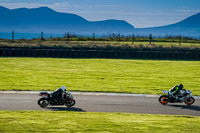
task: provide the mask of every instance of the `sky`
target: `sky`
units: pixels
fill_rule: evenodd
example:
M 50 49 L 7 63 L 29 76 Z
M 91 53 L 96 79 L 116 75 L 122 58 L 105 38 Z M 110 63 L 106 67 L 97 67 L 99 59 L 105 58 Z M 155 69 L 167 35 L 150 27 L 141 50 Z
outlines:
M 200 0 L 0 0 L 0 5 L 6 7 L 10 9 L 21 8 L 35 8 L 45 6 L 49 7 L 58 12 L 74 13 L 90 21 L 97 21 L 111 19 L 124 20 L 131 24 L 136 28 L 142 28 L 151 27 L 162 26 L 175 23 L 180 21 L 190 16 L 200 12 Z

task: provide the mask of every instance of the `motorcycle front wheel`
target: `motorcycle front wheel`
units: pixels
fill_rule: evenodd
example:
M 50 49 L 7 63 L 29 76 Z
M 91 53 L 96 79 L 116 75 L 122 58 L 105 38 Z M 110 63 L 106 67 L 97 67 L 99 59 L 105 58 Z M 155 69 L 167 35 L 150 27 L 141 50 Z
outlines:
M 40 98 L 38 101 L 38 105 L 43 108 L 49 105 L 49 100 L 48 102 L 47 98 Z
M 170 97 L 166 95 L 162 95 L 161 97 L 160 95 L 159 101 L 162 105 L 166 105 L 168 102 L 169 98 Z
M 190 105 L 189 106 L 193 104 L 195 101 L 196 100 L 192 97 L 189 98 L 184 101 L 186 105 Z
M 67 101 L 67 103 L 65 105 L 69 108 L 75 105 L 76 101 L 74 100 L 69 100 L 71 101 Z

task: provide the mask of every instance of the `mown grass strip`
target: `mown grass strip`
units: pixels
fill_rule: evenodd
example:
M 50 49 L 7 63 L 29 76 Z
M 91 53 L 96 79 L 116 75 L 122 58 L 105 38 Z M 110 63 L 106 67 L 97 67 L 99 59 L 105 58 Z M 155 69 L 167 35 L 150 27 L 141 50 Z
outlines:
M 107 49 L 114 50 L 135 50 L 154 51 L 189 51 L 187 52 L 196 51 L 200 51 L 200 46 L 198 41 L 198 43 L 186 42 L 179 44 L 179 42 L 152 42 L 151 46 L 149 43 L 150 42 L 134 42 L 134 44 L 130 41 L 131 42 L 127 42 L 119 41 L 121 42 L 115 41 L 94 41 L 96 42 L 90 41 L 69 41 L 71 42 L 65 41 L 20 41 L 20 40 L 13 42 L 9 42 L 1 41 L 0 39 L 0 47 L 7 47 L 32 48 L 61 48 L 76 49 L 80 49 L 85 50 L 83 49 L 109 50 Z
M 0 90 L 54 90 L 59 87 L 63 85 L 67 86 L 67 89 L 72 91 L 90 91 L 113 92 L 134 93 L 157 94 L 161 94 L 163 89 L 169 89 L 173 86 L 180 83 L 184 84 L 186 88 L 192 89 L 194 95 L 200 95 L 200 89 L 199 85 L 200 81 L 200 62 L 196 61 L 178 61 L 156 60 L 134 60 L 100 59 L 74 59 L 40 58 L 0 58 Z
M 100 132 L 108 132 L 119 133 L 124 132 L 128 133 L 143 132 L 161 132 L 180 133 L 185 132 L 196 133 L 200 132 L 200 117 L 187 116 L 157 115 L 142 114 L 110 113 L 105 113 L 71 112 L 67 112 L 37 111 L 0 111 L 0 133 L 17 132 L 63 132 L 67 133 L 74 132 L 85 132 L 89 133 Z

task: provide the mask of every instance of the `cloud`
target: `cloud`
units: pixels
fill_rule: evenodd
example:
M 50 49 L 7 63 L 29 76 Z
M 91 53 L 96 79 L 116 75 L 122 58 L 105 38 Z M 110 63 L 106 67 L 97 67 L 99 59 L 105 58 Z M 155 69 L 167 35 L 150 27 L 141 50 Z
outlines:
M 94 5 L 94 7 L 101 8 L 115 8 L 119 6 L 117 5 Z
M 182 9 L 178 10 L 174 10 L 178 12 L 191 13 L 196 13 L 200 12 L 200 10 L 193 10 L 185 9 Z

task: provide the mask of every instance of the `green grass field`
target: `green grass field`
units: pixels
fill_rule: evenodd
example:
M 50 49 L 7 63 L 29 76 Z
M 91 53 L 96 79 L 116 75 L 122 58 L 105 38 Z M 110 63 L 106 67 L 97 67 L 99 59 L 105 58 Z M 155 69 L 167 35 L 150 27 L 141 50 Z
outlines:
M 157 60 L 134 60 L 100 59 L 78 59 L 44 58 L 0 58 L 0 90 L 54 90 L 59 87 L 63 85 L 67 86 L 67 89 L 71 91 L 92 91 L 113 92 L 134 93 L 157 94 L 162 94 L 162 89 L 169 89 L 173 86 L 180 83 L 184 84 L 186 88 L 193 90 L 193 95 L 200 95 L 200 61 L 179 61 Z
M 166 132 L 175 133 L 183 133 L 185 132 L 196 133 L 200 132 L 200 117 L 188 116 L 179 116 L 157 115 L 139 114 L 117 113 L 96 113 L 74 112 L 65 112 L 35 111 L 0 111 L 0 133 L 7 133 L 12 132 L 16 133 L 29 132 L 59 132 L 72 133 L 76 132 L 95 133 L 99 132 L 108 133 L 135 133 L 140 132 L 148 133 L 152 132 L 157 133 L 162 133 Z
M 14 42 L 4 41 L 0 40 L 0 47 L 28 47 L 47 48 L 67 48 L 72 49 L 70 48 L 83 49 L 100 49 L 127 50 L 155 50 L 153 51 L 160 50 L 164 51 L 162 50 L 169 51 L 167 50 L 176 51 L 181 51 L 185 50 L 186 51 L 190 51 L 194 50 L 196 51 L 200 51 L 200 46 L 198 41 L 198 43 L 186 42 L 180 44 L 182 45 L 179 45 L 179 42 L 152 42 L 151 46 L 148 41 L 146 42 L 134 42 L 134 44 L 133 45 L 131 41 L 127 42 L 128 41 L 119 41 L 121 42 L 115 41 L 70 41 L 71 42 L 63 41 L 41 41 L 35 40 L 37 41 L 31 41 L 17 40 Z

